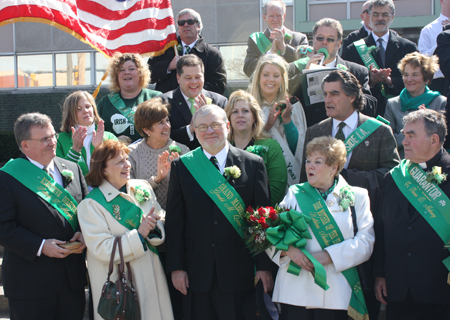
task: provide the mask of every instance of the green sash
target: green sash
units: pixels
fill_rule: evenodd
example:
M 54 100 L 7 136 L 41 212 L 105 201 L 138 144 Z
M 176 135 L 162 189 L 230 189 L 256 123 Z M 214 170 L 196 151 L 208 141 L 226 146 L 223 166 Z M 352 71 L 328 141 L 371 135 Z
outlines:
M 241 197 L 236 191 L 220 173 L 214 165 L 209 161 L 200 147 L 198 148 L 180 157 L 181 160 L 186 167 L 200 186 L 214 202 L 222 212 L 239 235 L 242 238 L 244 238 L 244 221 L 241 217 L 245 210 L 245 205 Z
M 364 64 L 370 72 L 370 66 L 372 65 L 374 68 L 379 69 L 379 67 L 376 62 L 366 44 L 363 38 L 359 40 L 354 42 L 354 45 Z M 388 99 L 393 97 L 395 96 L 386 93 L 384 83 L 379 83 L 378 85 L 380 88 L 382 95 Z
M 267 38 L 263 32 L 255 32 L 250 35 L 250 37 L 255 43 L 260 51 L 263 55 L 267 53 L 272 47 L 272 45 L 271 41 Z
M 446 246 L 450 246 L 450 212 L 449 208 L 450 200 L 440 188 L 433 182 L 426 182 L 426 174 L 420 166 L 405 159 L 400 164 L 391 170 L 391 174 L 394 181 L 402 193 L 407 199 L 436 232 L 443 241 Z M 450 272 L 450 255 L 442 262 Z
M 125 117 L 126 117 L 129 122 L 133 125 L 134 125 L 134 115 L 135 111 L 133 109 L 126 106 L 123 100 L 118 92 L 109 94 L 108 95 L 109 100 L 114 107 Z M 141 90 L 141 92 L 138 97 L 135 104 L 136 106 L 143 102 L 144 102 L 144 97 Z
M 369 136 L 377 129 L 381 126 L 383 122 L 389 125 L 389 121 L 379 116 L 378 115 L 376 119 L 370 118 L 358 127 L 348 136 L 344 142 L 346 149 L 348 155 L 356 146 L 357 146 Z
M 102 206 L 123 226 L 130 230 L 137 229 L 140 225 L 142 220 L 143 214 L 142 209 L 126 199 L 119 195 L 113 199 L 109 203 L 105 198 L 101 190 L 97 187 L 92 190 L 86 197 L 94 200 Z M 148 248 L 157 255 L 159 254 L 156 248 L 149 243 L 147 239 L 145 239 L 147 243 Z
M 290 188 L 296 196 L 297 201 L 303 213 L 313 218 L 309 224 L 314 234 L 322 249 L 334 244 L 340 243 L 345 240 L 335 220 L 329 211 L 325 202 L 318 192 L 308 183 L 290 186 Z M 356 267 L 341 271 L 352 289 L 352 293 L 348 310 L 348 315 L 356 320 L 368 320 L 369 318 L 367 309 L 358 274 Z
M 66 191 L 63 187 L 54 181 L 44 170 L 40 169 L 29 161 L 21 158 L 13 160 L 12 158 L 1 170 L 7 173 L 44 200 L 58 211 L 69 223 L 74 231 L 77 231 L 78 227 L 77 208 L 77 203 L 70 193 Z

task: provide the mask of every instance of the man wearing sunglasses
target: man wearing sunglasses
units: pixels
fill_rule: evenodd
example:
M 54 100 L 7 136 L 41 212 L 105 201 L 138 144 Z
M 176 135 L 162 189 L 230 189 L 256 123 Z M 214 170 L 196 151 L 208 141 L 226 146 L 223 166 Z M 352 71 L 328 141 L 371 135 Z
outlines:
M 274 0 L 266 3 L 263 7 L 263 18 L 268 27 L 264 32 L 256 32 L 249 36 L 248 43 L 247 54 L 244 63 L 244 72 L 250 78 L 256 67 L 258 60 L 262 55 L 272 53 L 279 54 L 288 62 L 292 62 L 297 59 L 297 49 L 302 45 L 308 45 L 308 40 L 305 34 L 298 32 L 294 32 L 288 29 L 283 25 L 286 17 L 286 4 L 281 0 Z
M 342 39 L 343 31 L 342 27 L 339 21 L 329 18 L 325 18 L 318 21 L 313 28 L 313 44 L 314 54 L 309 60 L 306 69 L 310 69 L 314 65 L 321 64 L 327 67 L 345 69 L 352 73 L 358 80 L 362 88 L 364 96 L 364 108 L 361 113 L 371 116 L 374 114 L 376 107 L 376 100 L 371 94 L 369 83 L 369 75 L 367 69 L 355 63 L 343 60 L 337 53 L 339 50 Z M 306 76 L 295 66 L 289 70 L 296 70 L 290 75 L 289 88 L 289 92 L 300 99 L 304 109 L 308 127 L 309 127 L 327 118 L 327 116 L 324 102 L 309 104 L 304 94 L 303 86 L 307 86 Z M 326 49 L 329 54 L 327 58 L 324 58 L 323 53 L 319 53 L 320 49 Z
M 199 57 L 203 62 L 205 70 L 204 75 L 204 89 L 221 94 L 225 91 L 226 85 L 226 72 L 224 62 L 221 54 L 218 49 L 206 43 L 204 39 L 200 34 L 203 26 L 200 14 L 194 10 L 186 8 L 180 11 L 177 16 L 178 34 L 178 57 L 173 48 L 166 50 L 164 54 L 148 60 L 149 67 L 151 72 L 151 83 L 156 83 L 156 90 L 160 91 L 164 93 L 176 89 L 178 85 L 176 74 L 177 61 L 185 54 L 193 54 Z
M 353 43 L 346 48 L 343 53 L 343 58 L 347 60 L 355 62 L 368 68 L 370 76 L 370 84 L 373 95 L 377 98 L 378 102 L 376 115 L 384 115 L 387 99 L 393 97 L 398 96 L 404 87 L 402 76 L 397 66 L 398 63 L 406 54 L 418 51 L 416 44 L 392 32 L 389 28 L 393 21 L 395 13 L 395 6 L 393 0 L 372 0 L 369 7 L 370 23 L 373 30 L 371 34 L 359 42 Z M 362 59 L 362 55 L 372 46 L 376 46 L 376 53 L 374 52 L 368 57 L 373 57 L 376 66 L 372 63 Z

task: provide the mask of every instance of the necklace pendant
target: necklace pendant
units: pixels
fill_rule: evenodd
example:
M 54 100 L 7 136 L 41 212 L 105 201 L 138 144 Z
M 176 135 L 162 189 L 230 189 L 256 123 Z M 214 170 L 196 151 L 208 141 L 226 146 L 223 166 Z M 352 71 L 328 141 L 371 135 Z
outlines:
M 121 220 L 120 211 L 120 206 L 118 205 L 113 205 L 113 212 L 115 216 L 115 217 L 117 220 Z
M 327 200 L 326 203 L 327 207 L 332 207 L 335 203 L 335 201 L 331 199 L 329 200 Z

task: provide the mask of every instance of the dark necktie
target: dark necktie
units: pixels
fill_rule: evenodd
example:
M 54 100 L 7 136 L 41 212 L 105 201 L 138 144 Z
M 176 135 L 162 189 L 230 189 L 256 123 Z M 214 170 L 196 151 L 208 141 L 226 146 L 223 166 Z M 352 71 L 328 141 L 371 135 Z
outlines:
M 341 122 L 339 125 L 339 127 L 338 131 L 335 136 L 335 138 L 341 140 L 341 141 L 345 141 L 345 136 L 343 132 L 343 128 L 346 126 L 345 122 Z
M 217 169 L 218 170 L 220 171 L 219 166 L 219 164 L 217 158 L 214 156 L 213 155 L 210 159 L 210 160 L 212 163 Z
M 383 39 L 381 38 L 379 38 L 377 39 L 379 50 L 378 52 L 381 64 L 379 67 L 381 68 L 385 68 L 385 50 L 383 44 Z
M 189 54 L 191 49 L 189 46 L 185 45 L 185 54 Z
M 44 166 L 43 170 L 54 180 L 54 176 L 52 174 L 49 170 L 48 166 Z

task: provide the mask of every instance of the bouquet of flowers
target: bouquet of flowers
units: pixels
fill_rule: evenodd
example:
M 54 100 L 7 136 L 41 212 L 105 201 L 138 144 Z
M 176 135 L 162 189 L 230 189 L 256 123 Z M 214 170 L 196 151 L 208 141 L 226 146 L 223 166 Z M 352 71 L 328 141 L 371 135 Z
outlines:
M 254 209 L 249 206 L 243 214 L 243 219 L 248 222 L 248 227 L 245 228 L 245 244 L 249 247 L 252 254 L 254 256 L 264 251 L 272 245 L 266 238 L 266 230 L 270 227 L 275 227 L 279 225 L 280 221 L 279 214 L 282 212 L 289 211 L 276 205 L 275 208 L 271 207 L 261 207 Z

